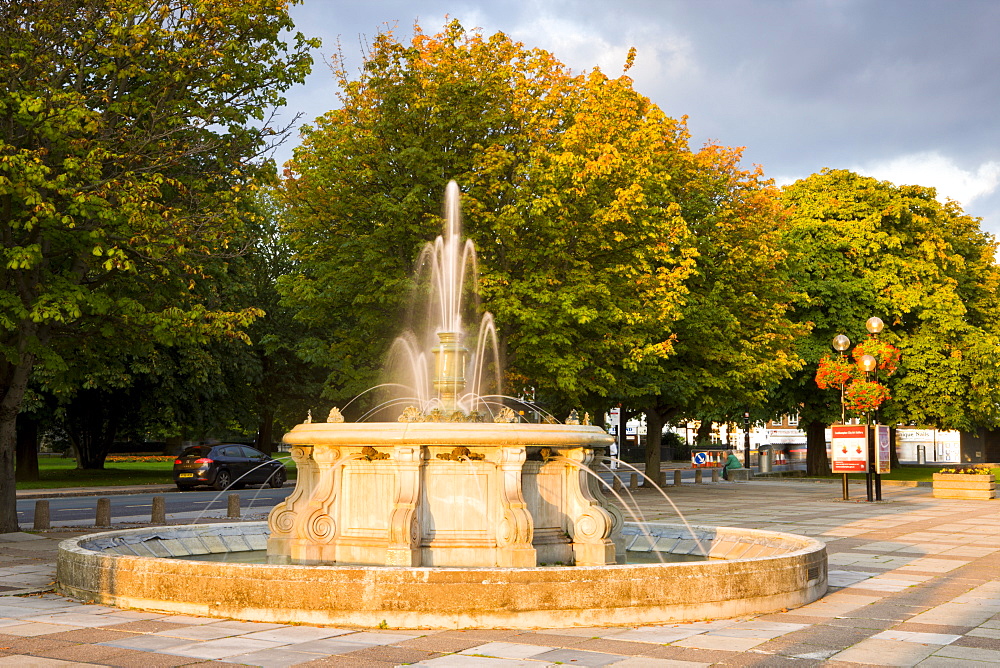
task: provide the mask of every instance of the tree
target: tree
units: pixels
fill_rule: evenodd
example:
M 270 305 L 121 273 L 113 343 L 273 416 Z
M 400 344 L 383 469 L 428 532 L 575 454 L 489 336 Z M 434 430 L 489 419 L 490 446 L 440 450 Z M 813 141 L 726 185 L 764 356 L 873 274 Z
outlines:
M 610 79 L 598 71 L 574 76 L 545 51 L 529 50 L 500 33 L 485 38 L 452 22 L 434 37 L 417 28 L 409 46 L 398 42 L 389 31 L 376 37 L 358 79 L 351 79 L 339 64 L 336 68 L 342 104 L 307 128 L 286 174 L 284 189 L 289 237 L 296 250 L 297 272 L 280 282 L 286 305 L 296 309 L 299 322 L 320 334 L 304 340 L 300 353 L 331 368 L 326 394 L 336 400 L 353 396 L 377 383 L 378 371 L 411 284 L 410 273 L 422 245 L 439 234 L 442 196 L 447 181 L 455 178 L 463 189 L 464 229 L 478 247 L 483 305 L 495 314 L 505 348 L 509 385 L 535 387 L 553 408 L 564 410 L 630 382 L 627 370 L 646 358 L 669 356 L 673 343 L 669 333 L 683 296 L 682 282 L 692 265 L 688 233 L 669 183 L 690 165 L 677 157 L 686 150 L 686 129 L 633 90 L 627 76 Z
M 218 311 L 189 295 L 205 277 L 208 258 L 227 251 L 231 234 L 240 227 L 239 203 L 263 163 L 257 158 L 269 140 L 282 135 L 269 127 L 265 110 L 283 103 L 280 93 L 304 77 L 312 63 L 307 50 L 317 44 L 296 33 L 290 46 L 281 35 L 293 27 L 282 0 L 220 1 L 193 5 L 165 0 L 41 0 L 32 3 L 0 3 L 0 49 L 6 94 L 0 101 L 0 235 L 3 257 L 0 304 L 0 532 L 16 530 L 13 465 L 15 422 L 35 362 L 54 366 L 81 328 L 127 323 L 166 343 L 236 336 L 255 314 Z
M 645 410 L 649 437 L 646 450 L 646 477 L 658 482 L 660 438 L 664 424 L 681 419 L 701 419 L 703 423 L 730 422 L 750 408 L 764 405 L 767 389 L 801 365 L 791 346 L 804 331 L 789 315 L 795 295 L 788 271 L 783 237 L 786 222 L 778 206 L 777 191 L 757 167 L 748 171 L 740 167 L 741 150 L 710 144 L 689 156 L 686 173 L 670 182 L 682 216 L 691 229 L 696 255 L 694 270 L 684 283 L 685 297 L 679 321 L 673 324 L 674 354 L 637 369 L 635 387 L 646 388 L 622 399 Z
M 783 410 L 799 412 L 808 436 L 808 470 L 815 475 L 828 470 L 823 427 L 840 419 L 840 391 L 821 391 L 814 382 L 818 361 L 829 352 L 831 339 L 842 332 L 857 344 L 865 338 L 864 322 L 875 314 L 887 323 L 882 337 L 902 351 L 900 372 L 888 382 L 892 396 L 880 413 L 886 423 L 910 422 L 946 428 L 966 428 L 995 424 L 998 384 L 996 349 L 997 319 L 995 241 L 953 202 L 938 203 L 933 189 L 916 186 L 899 186 L 841 170 L 825 170 L 786 187 L 781 195 L 791 221 L 787 237 L 794 254 L 794 275 L 803 295 L 796 305 L 796 319 L 813 327 L 811 335 L 798 341 L 798 352 L 808 364 L 775 394 Z

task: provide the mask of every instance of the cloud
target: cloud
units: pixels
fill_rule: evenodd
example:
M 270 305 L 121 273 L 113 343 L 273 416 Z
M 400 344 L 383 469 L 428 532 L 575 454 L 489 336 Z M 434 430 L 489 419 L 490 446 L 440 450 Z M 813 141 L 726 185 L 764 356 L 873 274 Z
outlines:
M 859 166 L 851 167 L 852 171 L 900 185 L 918 185 L 937 188 L 938 196 L 953 199 L 966 207 L 976 200 L 994 194 L 1000 186 L 1000 161 L 987 161 L 972 170 L 963 169 L 954 160 L 936 152 L 922 152 L 905 155 L 882 161 L 872 161 Z

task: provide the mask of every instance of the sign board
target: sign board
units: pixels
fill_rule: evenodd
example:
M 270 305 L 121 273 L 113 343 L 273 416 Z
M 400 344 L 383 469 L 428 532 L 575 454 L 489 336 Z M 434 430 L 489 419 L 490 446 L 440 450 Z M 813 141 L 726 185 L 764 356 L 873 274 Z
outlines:
M 721 450 L 715 450 L 711 451 L 698 451 L 692 453 L 692 468 L 711 468 L 723 466 L 723 461 L 725 453 Z
M 831 429 L 831 469 L 833 473 L 866 472 L 868 463 L 867 433 L 868 429 L 866 425 L 833 425 Z
M 890 427 L 883 425 L 877 425 L 874 427 L 875 449 L 875 473 L 882 474 L 886 474 L 890 473 L 891 446 L 890 433 Z

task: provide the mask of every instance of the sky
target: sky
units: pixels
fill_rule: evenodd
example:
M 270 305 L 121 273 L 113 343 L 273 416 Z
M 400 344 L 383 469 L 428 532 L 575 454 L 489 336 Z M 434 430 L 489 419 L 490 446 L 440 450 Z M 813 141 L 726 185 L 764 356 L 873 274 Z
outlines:
M 982 228 L 1000 237 L 1000 113 L 1000 3 L 995 0 L 306 0 L 291 10 L 299 31 L 324 40 L 308 82 L 287 92 L 286 116 L 300 112 L 304 123 L 339 105 L 332 75 L 323 61 L 339 49 L 353 71 L 362 63 L 363 45 L 388 25 L 408 39 L 415 20 L 432 35 L 451 17 L 488 35 L 501 31 L 530 47 L 544 48 L 577 72 L 599 67 L 612 78 L 620 74 L 630 46 L 637 49 L 636 63 L 629 72 L 636 88 L 672 117 L 687 115 L 694 148 L 708 141 L 745 148 L 744 164 L 758 164 L 781 185 L 827 168 L 848 169 L 895 183 L 936 187 L 940 198 L 956 199 L 968 213 L 983 218 Z M 294 135 L 275 155 L 280 162 L 288 158 L 298 139 Z

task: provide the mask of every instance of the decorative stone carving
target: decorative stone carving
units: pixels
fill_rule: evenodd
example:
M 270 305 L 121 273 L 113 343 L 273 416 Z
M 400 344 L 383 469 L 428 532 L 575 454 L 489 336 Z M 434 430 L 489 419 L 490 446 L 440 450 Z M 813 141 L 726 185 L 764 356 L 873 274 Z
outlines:
M 574 408 L 565 421 L 565 424 L 570 425 L 579 425 L 580 421 L 578 413 Z
M 417 408 L 413 406 L 408 406 L 401 414 L 398 419 L 399 422 L 424 422 L 426 419 L 423 413 Z
M 513 423 L 518 421 L 518 415 L 509 407 L 505 406 L 497 412 L 494 418 L 494 423 Z
M 361 452 L 361 459 L 369 461 L 389 459 L 390 455 L 386 453 L 380 452 L 369 446 L 365 446 Z
M 337 407 L 333 407 L 329 413 L 326 422 L 329 423 L 344 423 L 345 419 Z
M 460 446 L 455 448 L 449 453 L 440 453 L 436 455 L 438 459 L 453 461 L 463 461 L 467 460 L 476 461 L 481 461 L 485 459 L 485 455 L 471 452 L 468 447 Z

